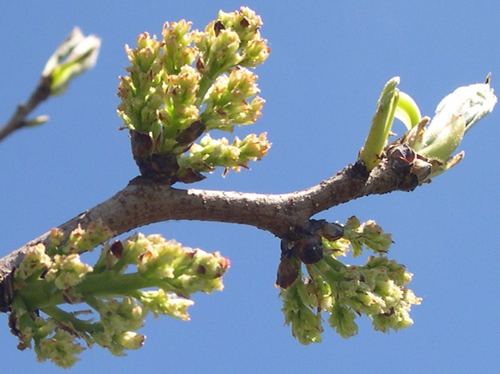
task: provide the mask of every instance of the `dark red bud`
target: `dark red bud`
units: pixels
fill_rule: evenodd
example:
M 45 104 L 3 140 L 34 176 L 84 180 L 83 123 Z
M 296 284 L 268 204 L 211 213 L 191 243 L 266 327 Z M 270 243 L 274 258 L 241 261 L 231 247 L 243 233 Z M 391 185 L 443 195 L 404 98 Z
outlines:
M 244 16 L 240 22 L 240 26 L 243 28 L 247 28 L 250 24 L 246 18 Z
M 225 30 L 225 26 L 223 25 L 221 21 L 216 21 L 214 25 L 214 31 L 216 36 L 218 36 L 222 30 Z
M 110 246 L 109 251 L 111 254 L 117 258 L 120 258 L 122 255 L 124 247 L 123 246 L 122 242 L 119 240 L 117 240 Z

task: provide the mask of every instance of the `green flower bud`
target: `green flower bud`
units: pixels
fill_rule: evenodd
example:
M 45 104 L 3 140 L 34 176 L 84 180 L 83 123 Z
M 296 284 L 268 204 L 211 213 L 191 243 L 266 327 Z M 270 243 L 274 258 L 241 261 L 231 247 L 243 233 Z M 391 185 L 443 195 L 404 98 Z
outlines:
M 101 220 L 96 220 L 98 221 L 91 222 L 84 231 L 79 224 L 76 229 L 71 232 L 68 242 L 62 247 L 57 249 L 59 253 L 81 253 L 93 250 L 95 247 L 114 236 L 114 232 L 104 225 Z
M 182 156 L 179 160 L 179 164 L 181 168 L 191 168 L 196 171 L 200 172 L 207 171 L 213 171 L 215 167 L 222 166 L 228 169 L 232 169 L 238 172 L 241 167 L 247 168 L 247 165 L 250 160 L 258 160 L 266 154 L 271 145 L 266 138 L 266 133 L 262 133 L 258 138 L 253 134 L 249 135 L 241 141 L 237 136 L 231 145 L 226 138 L 216 139 L 212 139 L 208 133 L 201 139 L 199 144 L 193 144 L 190 149 L 190 153 Z
M 49 242 L 48 251 L 50 252 L 56 249 L 60 244 L 64 238 L 64 233 L 60 230 L 56 228 L 54 228 L 50 230 Z
M 271 144 L 267 139 L 267 133 L 261 133 L 258 137 L 254 134 L 250 134 L 245 137 L 241 142 L 237 142 L 238 138 L 237 137 L 233 143 L 240 148 L 240 156 L 242 159 L 253 160 L 259 160 L 266 155 L 271 145 Z
M 95 306 L 97 311 L 100 315 L 103 326 L 115 332 L 131 331 L 135 331 L 144 325 L 144 320 L 147 314 L 147 309 L 140 305 L 131 297 L 124 297 L 123 300 L 119 301 L 115 299 L 108 302 L 97 300 L 97 304 Z
M 64 368 L 68 368 L 78 361 L 76 355 L 81 353 L 84 348 L 80 345 L 74 342 L 75 336 L 62 329 L 57 329 L 56 333 L 51 337 L 45 337 L 41 339 L 35 347 L 35 351 L 37 354 L 37 358 L 40 362 L 49 359 L 58 366 Z
M 167 74 L 178 74 L 183 66 L 191 65 L 195 59 L 197 51 L 192 47 L 190 46 L 196 34 L 193 32 L 189 32 L 192 24 L 193 23 L 182 20 L 178 22 L 165 23 L 162 31 L 163 45 L 162 49 L 163 51 L 162 64 Z
M 175 297 L 166 293 L 164 290 L 160 289 L 157 291 L 142 291 L 137 297 L 141 303 L 149 309 L 153 313 L 156 319 L 160 315 L 166 315 L 186 321 L 190 319 L 187 308 L 195 303 L 191 300 Z
M 257 76 L 245 68 L 240 68 L 232 71 L 229 76 L 223 75 L 219 76 L 215 81 L 205 100 L 206 108 L 200 118 L 202 122 L 206 125 L 207 129 L 217 129 L 225 131 L 232 132 L 235 124 L 242 125 L 256 122 L 257 118 L 261 116 L 261 112 L 264 100 L 256 96 L 249 105 L 245 100 L 255 95 L 260 91 L 257 87 L 256 83 Z
M 371 249 L 376 253 L 386 253 L 393 242 L 391 238 L 391 234 L 384 233 L 381 227 L 372 220 L 366 222 L 360 225 L 360 221 L 355 217 L 351 217 L 346 224 L 344 228 L 344 238 L 350 241 L 352 248 L 354 257 L 359 256 L 362 252 L 363 245 Z
M 58 48 L 53 55 L 49 58 L 43 71 L 42 76 L 51 80 L 50 90 L 52 95 L 58 95 L 63 93 L 67 88 L 71 80 L 77 76 L 90 69 L 95 66 L 101 42 L 99 38 L 94 35 L 84 36 L 79 28 L 75 27 L 68 37 Z
M 344 338 L 349 338 L 356 335 L 358 331 L 358 326 L 354 321 L 356 317 L 355 313 L 351 310 L 347 308 L 342 307 L 336 303 L 332 309 L 328 322 L 332 328 L 334 328 L 338 334 Z
M 54 281 L 55 286 L 59 289 L 63 290 L 80 283 L 84 278 L 86 274 L 94 271 L 90 265 L 82 263 L 78 254 L 70 254 L 68 255 L 55 255 L 51 267 L 45 275 L 45 279 L 48 281 Z
M 321 318 L 320 313 L 315 313 L 306 305 L 304 303 L 299 293 L 298 287 L 304 287 L 302 280 L 298 280 L 289 287 L 281 290 L 280 295 L 283 300 L 283 306 L 282 310 L 284 314 L 286 324 L 292 326 L 292 335 L 302 344 L 307 345 L 313 342 L 320 342 L 323 329 L 321 323 Z
M 127 350 L 135 350 L 141 348 L 143 345 L 145 340 L 145 336 L 132 331 L 127 331 L 114 337 L 114 341 L 120 346 Z
M 27 251 L 23 260 L 19 266 L 16 270 L 14 274 L 14 280 L 21 283 L 23 281 L 34 276 L 38 276 L 52 266 L 52 262 L 51 257 L 47 255 L 45 251 L 45 247 L 42 243 L 38 243 L 38 244 L 30 247 Z
M 125 45 L 125 50 L 128 58 L 133 66 L 129 68 L 129 71 L 134 73 L 143 79 L 135 80 L 134 83 L 141 93 L 147 94 L 147 87 L 145 90 L 142 85 L 138 85 L 139 82 L 152 82 L 152 74 L 149 78 L 146 73 L 157 73 L 161 67 L 156 60 L 160 52 L 161 43 L 156 40 L 156 36 L 150 37 L 149 33 L 145 32 L 137 37 L 137 45 L 136 49 L 132 49 L 127 45 Z
M 253 11 L 247 7 L 241 7 L 239 11 L 230 13 L 219 12 L 218 19 L 221 24 L 226 28 L 233 28 L 238 35 L 241 42 L 241 58 L 240 62 L 241 66 L 254 67 L 263 63 L 268 56 L 270 50 L 267 46 L 267 41 L 262 39 L 258 30 L 263 25 L 261 18 Z

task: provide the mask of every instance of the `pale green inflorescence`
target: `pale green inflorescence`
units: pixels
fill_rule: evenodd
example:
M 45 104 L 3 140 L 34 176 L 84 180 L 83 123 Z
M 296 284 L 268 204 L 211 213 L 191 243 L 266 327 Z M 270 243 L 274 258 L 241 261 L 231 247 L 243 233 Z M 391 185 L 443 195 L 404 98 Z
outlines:
M 261 159 L 267 152 L 270 146 L 265 134 L 247 136 L 248 141 L 236 139 L 230 143 L 226 138 L 214 139 L 208 133 L 213 130 L 232 132 L 235 125 L 253 124 L 261 114 L 264 100 L 258 96 L 257 76 L 248 69 L 263 63 L 269 54 L 269 49 L 258 31 L 263 22 L 251 9 L 243 7 L 238 11 L 229 13 L 219 12 L 217 19 L 209 24 L 204 31 L 191 30 L 191 23 L 182 20 L 177 23 L 165 23 L 160 41 L 146 33 L 139 36 L 136 49 L 125 47 L 131 66 L 127 68 L 129 75 L 121 77 L 118 96 L 122 99 L 117 112 L 131 133 L 133 155 L 143 175 L 156 178 L 163 177 L 173 183 L 179 181 L 190 183 L 204 178 L 201 172 L 211 172 L 217 167 L 239 171 L 241 167 L 248 167 L 249 161 Z M 199 143 L 194 142 L 205 133 Z
M 33 347 L 40 361 L 49 360 L 62 367 L 70 367 L 78 360 L 76 356 L 84 349 L 77 339 L 82 339 L 89 347 L 96 343 L 118 356 L 124 355 L 125 350 L 141 348 L 146 337 L 136 332 L 141 328 L 148 313 L 152 312 L 155 317 L 166 315 L 184 320 L 190 320 L 186 309 L 194 303 L 188 297 L 195 292 L 209 293 L 223 289 L 222 277 L 229 267 L 229 261 L 218 253 L 211 254 L 198 249 L 187 248 L 174 241 L 167 241 L 159 235 L 146 236 L 137 234 L 124 241 L 118 241 L 104 246 L 94 267 L 82 262 L 80 255 L 113 236 L 111 231 L 98 221 L 83 230 L 80 226 L 72 232 L 66 242 L 58 229 L 51 229 L 48 248 L 40 243 L 29 248 L 23 261 L 15 272 L 12 288 L 14 296 L 11 305 L 10 325 L 14 334 L 18 336 L 20 349 Z M 77 304 L 84 303 L 88 306 L 79 312 L 66 312 L 58 306 L 66 302 Z M 100 318 L 95 322 L 87 315 L 89 306 Z
M 303 344 L 316 343 L 321 341 L 322 325 L 322 312 L 328 315 L 327 322 L 341 337 L 348 338 L 357 334 L 358 330 L 355 318 L 363 314 L 371 319 L 375 330 L 386 332 L 409 327 L 413 322 L 409 314 L 412 305 L 419 305 L 421 301 L 407 286 L 413 276 L 403 266 L 385 256 L 392 241 L 390 234 L 384 233 L 381 228 L 372 221 L 361 224 L 356 217 L 351 217 L 344 227 L 344 237 L 334 241 L 329 241 L 323 238 L 323 259 L 313 264 L 306 265 L 308 276 L 303 276 L 302 269 L 299 270 L 299 276 L 290 287 L 281 289 L 280 295 L 283 300 L 283 311 L 286 323 L 291 325 L 293 335 Z M 354 256 L 359 256 L 364 247 L 371 249 L 377 256 L 369 256 L 365 265 L 347 265 L 337 260 L 337 257 L 346 255 L 351 246 Z

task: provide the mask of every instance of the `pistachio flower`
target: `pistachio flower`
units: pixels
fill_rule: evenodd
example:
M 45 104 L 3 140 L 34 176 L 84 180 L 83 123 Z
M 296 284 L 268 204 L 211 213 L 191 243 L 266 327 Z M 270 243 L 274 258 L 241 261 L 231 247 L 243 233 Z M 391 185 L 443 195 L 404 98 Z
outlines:
M 57 365 L 63 368 L 68 368 L 74 365 L 78 360 L 75 356 L 82 352 L 83 348 L 81 345 L 74 342 L 74 336 L 65 330 L 58 328 L 53 336 L 41 338 L 36 346 L 35 350 L 38 356 L 38 361 L 42 361 L 49 359 Z
M 75 27 L 67 38 L 57 49 L 47 62 L 41 76 L 51 79 L 50 90 L 52 95 L 58 95 L 64 92 L 72 79 L 95 66 L 100 47 L 101 40 L 93 34 L 85 37 L 79 28 Z
M 328 239 L 323 236 L 323 257 L 318 261 L 306 265 L 308 277 L 304 278 L 299 267 L 293 277 L 283 282 L 283 274 L 288 274 L 282 269 L 277 282 L 281 289 L 280 295 L 283 299 L 283 311 L 286 323 L 291 325 L 293 335 L 303 344 L 321 341 L 322 328 L 321 323 L 321 313 L 328 314 L 327 322 L 341 337 L 348 338 L 357 334 L 358 328 L 355 318 L 363 314 L 371 319 L 375 330 L 385 332 L 392 330 L 396 331 L 410 326 L 413 322 L 409 315 L 412 305 L 418 305 L 421 301 L 407 286 L 413 276 L 402 265 L 384 256 L 392 242 L 390 234 L 385 233 L 373 220 L 362 224 L 356 217 L 351 217 L 343 228 L 341 237 L 335 240 L 335 236 Z M 349 243 L 353 251 L 353 255 L 358 256 L 365 246 L 378 254 L 378 257 L 370 256 L 365 265 L 345 265 L 335 258 L 347 252 Z M 281 268 L 285 265 L 282 252 Z
M 56 229 L 50 231 L 48 249 L 41 243 L 31 247 L 14 275 L 12 287 L 13 297 L 11 305 L 10 326 L 19 339 L 19 349 L 34 347 L 38 360 L 49 359 L 60 367 L 69 367 L 77 361 L 76 355 L 83 349 L 76 341 L 82 338 L 88 347 L 97 344 L 118 356 L 123 356 L 125 350 L 138 349 L 143 345 L 145 337 L 136 331 L 144 325 L 147 314 L 151 311 L 155 317 L 166 315 L 188 321 L 187 308 L 194 304 L 189 298 L 191 294 L 201 291 L 207 293 L 223 289 L 222 277 L 229 267 L 229 261 L 217 252 L 212 254 L 198 249 L 187 248 L 174 241 L 167 241 L 159 235 L 135 235 L 126 240 L 104 245 L 101 254 L 94 267 L 84 263 L 80 256 L 114 234 L 99 221 L 88 225 L 85 230 L 79 226 L 71 232 L 66 241 L 62 232 Z M 86 303 L 87 308 L 70 314 L 58 306 L 66 302 L 76 305 Z M 89 318 L 81 319 L 80 315 L 92 314 L 88 307 L 99 315 L 95 322 Z
M 30 278 L 38 276 L 43 272 L 45 272 L 52 264 L 52 259 L 46 254 L 44 245 L 40 243 L 39 244 L 29 247 L 24 258 L 19 267 L 14 274 L 15 281 L 20 283 Z
M 72 254 L 68 255 L 55 255 L 52 265 L 45 276 L 46 281 L 53 281 L 56 287 L 61 290 L 74 286 L 82 281 L 87 273 L 92 272 L 92 268 L 90 265 L 82 263 L 78 254 Z
M 231 169 L 236 171 L 266 154 L 270 144 L 260 136 L 260 151 L 251 150 L 256 156 L 241 151 L 235 143 L 241 142 L 237 137 L 232 146 L 224 147 L 230 143 L 225 138 L 215 139 L 207 148 L 207 136 L 212 129 L 233 132 L 235 125 L 253 124 L 261 115 L 264 100 L 258 96 L 257 76 L 246 68 L 263 64 L 269 54 L 266 40 L 261 37 L 259 29 L 262 24 L 261 18 L 248 8 L 243 7 L 238 11 L 229 13 L 219 12 L 217 19 L 209 24 L 204 31 L 191 30 L 191 23 L 183 20 L 176 23 L 165 23 L 160 41 L 146 33 L 138 37 L 136 49 L 125 47 L 131 66 L 127 67 L 128 76 L 120 77 L 119 94 L 121 102 L 117 110 L 126 127 L 130 130 L 133 156 L 143 176 L 172 183 L 178 182 L 191 183 L 204 179 L 203 172 L 211 172 L 218 166 L 224 167 L 224 174 Z M 217 143 L 225 149 L 217 147 Z
M 285 317 L 285 324 L 291 325 L 292 331 L 292 335 L 302 344 L 307 345 L 313 342 L 317 343 L 321 342 L 321 334 L 323 330 L 320 313 L 315 312 L 311 310 L 311 306 L 308 301 L 304 284 L 301 280 L 297 279 L 292 286 L 281 290 L 280 295 L 283 300 L 283 306 L 282 310 Z M 304 297 L 306 298 L 306 302 L 304 302 Z

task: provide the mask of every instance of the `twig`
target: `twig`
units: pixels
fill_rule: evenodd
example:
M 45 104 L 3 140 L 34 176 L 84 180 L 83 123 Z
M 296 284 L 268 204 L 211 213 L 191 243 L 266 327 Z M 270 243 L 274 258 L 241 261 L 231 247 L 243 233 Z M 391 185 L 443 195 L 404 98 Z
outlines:
M 26 118 L 30 112 L 31 112 L 42 102 L 50 96 L 51 77 L 42 77 L 39 82 L 37 88 L 33 91 L 29 100 L 26 104 L 19 104 L 16 111 L 11 118 L 0 130 L 0 141 L 1 141 L 15 131 L 24 127 L 26 123 Z

